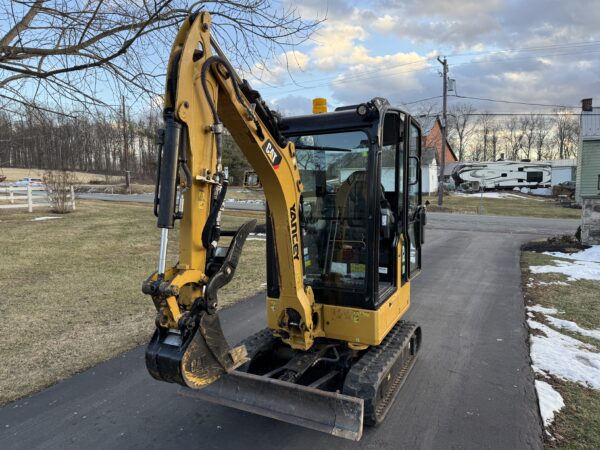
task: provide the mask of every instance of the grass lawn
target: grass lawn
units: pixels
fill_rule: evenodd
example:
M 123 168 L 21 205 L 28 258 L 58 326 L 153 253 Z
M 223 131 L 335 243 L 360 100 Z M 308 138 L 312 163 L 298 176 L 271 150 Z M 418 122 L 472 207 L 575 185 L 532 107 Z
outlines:
M 554 308 L 560 312 L 559 318 L 575 322 L 580 326 L 587 329 L 600 329 L 600 305 L 598 294 L 600 290 L 600 281 L 591 280 L 567 281 L 567 276 L 559 273 L 546 273 L 534 274 L 529 270 L 529 266 L 556 265 L 554 261 L 562 259 L 551 256 L 532 252 L 522 252 L 522 267 L 524 295 L 527 306 L 540 305 L 547 308 Z M 556 440 L 546 442 L 546 448 L 573 449 L 600 449 L 600 391 L 587 388 L 579 384 L 552 377 L 548 382 L 560 393 L 564 400 L 565 406 L 556 416 L 550 431 Z M 593 350 L 600 352 L 600 341 L 580 334 L 555 327 L 546 322 L 547 326 L 590 345 Z M 567 282 L 567 285 L 546 283 Z M 541 320 L 538 315 L 536 320 Z
M 478 214 L 513 216 L 523 216 L 547 218 L 570 218 L 577 219 L 581 218 L 581 210 L 574 208 L 567 208 L 559 206 L 553 199 L 549 199 L 524 195 L 519 198 L 515 197 L 501 198 L 481 198 L 473 196 L 462 196 L 451 194 L 443 196 L 443 209 L 437 208 L 437 196 L 428 196 L 424 197 L 423 201 L 428 200 L 431 205 L 427 208 L 433 212 L 437 211 L 457 213 Z
M 150 298 L 141 293 L 141 283 L 155 268 L 159 243 L 159 231 L 156 227 L 151 205 L 125 204 L 110 202 L 81 201 L 76 212 L 53 220 L 31 221 L 38 216 L 56 216 L 40 209 L 32 213 L 0 211 L 0 250 L 1 291 L 0 312 L 4 321 L 0 331 L 0 404 L 22 397 L 147 341 L 154 327 L 155 311 Z M 219 294 L 220 304 L 225 306 L 261 290 L 265 281 L 264 241 L 250 240 L 246 244 L 236 276 Z M 264 215 L 247 212 L 235 216 L 225 213 L 223 219 L 225 229 L 240 224 L 249 217 L 263 219 Z M 170 248 L 170 260 L 174 262 L 177 250 L 175 231 Z
M 6 182 L 14 182 L 26 177 L 42 178 L 47 170 L 41 169 L 13 168 L 2 168 L 0 174 L 3 174 L 7 176 Z M 92 181 L 101 182 L 113 182 L 118 183 L 123 181 L 123 177 L 115 176 L 106 176 L 101 174 L 97 174 L 86 172 L 70 171 L 74 173 L 79 183 L 88 183 Z

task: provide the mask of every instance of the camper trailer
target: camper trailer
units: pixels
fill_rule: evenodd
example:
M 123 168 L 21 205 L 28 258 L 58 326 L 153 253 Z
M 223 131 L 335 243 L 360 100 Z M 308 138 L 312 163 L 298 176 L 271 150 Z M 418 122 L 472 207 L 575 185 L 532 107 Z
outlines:
M 551 165 L 547 163 L 532 162 L 526 161 L 497 161 L 491 162 L 460 163 L 455 166 L 452 173 L 452 177 L 457 187 L 466 182 L 478 182 L 481 189 L 512 189 L 516 187 L 527 187 L 532 188 L 545 187 L 549 187 L 551 183 Z

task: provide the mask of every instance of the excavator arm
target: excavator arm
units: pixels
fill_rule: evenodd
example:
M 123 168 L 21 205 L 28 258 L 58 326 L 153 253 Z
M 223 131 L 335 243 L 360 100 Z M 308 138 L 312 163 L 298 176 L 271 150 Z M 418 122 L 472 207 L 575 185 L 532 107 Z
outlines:
M 147 366 L 155 378 L 198 388 L 206 386 L 246 361 L 244 347 L 231 349 L 224 338 L 218 319 L 218 290 L 233 277 L 245 239 L 254 227 L 255 221 L 248 222 L 235 232 L 221 231 L 220 217 L 229 178 L 222 164 L 222 135 L 227 128 L 261 180 L 269 207 L 276 246 L 281 296 L 267 301 L 276 322 L 268 324 L 273 332 L 294 349 L 308 350 L 322 331 L 319 327 L 319 312 L 310 287 L 304 287 L 299 222 L 302 187 L 293 145 L 279 133 L 277 120 L 256 91 L 240 79 L 211 36 L 211 16 L 206 12 L 190 16 L 178 33 L 169 58 L 164 109 L 165 128 L 159 137 L 159 158 L 155 210 L 161 232 L 160 252 L 157 270 L 143 283 L 143 292 L 151 296 L 157 309 L 156 331 L 147 351 Z M 178 219 L 180 223 L 178 263 L 171 267 L 166 266 L 169 231 Z M 222 234 L 232 236 L 228 249 L 219 245 Z

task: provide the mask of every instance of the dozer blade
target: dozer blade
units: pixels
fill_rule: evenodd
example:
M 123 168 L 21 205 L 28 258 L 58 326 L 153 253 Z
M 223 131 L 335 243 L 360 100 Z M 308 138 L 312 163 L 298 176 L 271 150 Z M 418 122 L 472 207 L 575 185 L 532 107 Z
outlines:
M 239 371 L 233 371 L 201 390 L 181 389 L 180 394 L 279 420 L 354 441 L 360 440 L 363 429 L 363 400 L 358 398 L 308 387 Z

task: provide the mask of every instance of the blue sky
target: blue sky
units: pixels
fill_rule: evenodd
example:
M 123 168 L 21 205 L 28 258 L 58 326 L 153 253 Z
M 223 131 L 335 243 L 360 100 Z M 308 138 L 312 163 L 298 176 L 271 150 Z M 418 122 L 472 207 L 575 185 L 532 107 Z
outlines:
M 563 1 L 547 0 L 516 1 L 482 0 L 379 1 L 307 0 L 300 3 L 283 0 L 276 3 L 295 8 L 306 19 L 327 17 L 325 21 L 309 41 L 267 63 L 269 71 L 254 70 L 251 79 L 266 99 L 286 114 L 310 113 L 310 99 L 317 96 L 325 96 L 332 107 L 361 102 L 376 96 L 387 97 L 394 103 L 416 110 L 423 104 L 438 107 L 436 99 L 421 103 L 412 102 L 441 94 L 440 66 L 435 57 L 447 55 L 450 66 L 450 78 L 456 78 L 458 95 L 530 103 L 577 106 L 583 97 L 594 97 L 596 106 L 600 103 L 600 3 L 592 0 Z M 471 102 L 480 111 L 509 112 L 552 111 L 551 107 L 534 106 L 451 98 L 449 102 Z
M 348 0 L 262 0 L 265 7 L 293 10 L 306 21 L 323 20 L 319 27 L 309 39 L 298 46 L 278 49 L 271 59 L 260 63 L 251 59 L 238 34 L 238 42 L 220 41 L 223 48 L 232 50 L 233 62 L 253 69 L 243 73 L 270 104 L 287 115 L 310 113 L 312 97 L 326 97 L 331 107 L 359 103 L 377 96 L 388 98 L 391 102 L 415 112 L 437 112 L 440 108 L 442 81 L 436 56 L 447 56 L 450 66 L 450 77 L 455 79 L 458 95 L 501 100 L 505 103 L 450 97 L 450 106 L 459 102 L 470 102 L 481 112 L 552 112 L 553 106 L 520 105 L 513 102 L 577 106 L 582 98 L 593 97 L 595 105 L 600 105 L 600 0 L 427 0 L 365 0 L 360 2 Z M 115 61 L 136 73 L 142 70 L 149 75 L 140 79 L 156 93 L 162 92 L 168 55 L 176 31 L 173 27 L 142 38 L 136 47 Z M 62 81 L 96 97 L 118 109 L 121 92 L 128 96 L 127 103 L 136 114 L 162 102 L 160 94 L 150 99 L 118 82 L 106 71 L 94 70 L 61 77 Z M 25 93 L 39 102 L 72 109 L 71 100 L 61 85 L 38 91 L 38 80 L 26 80 L 10 84 L 11 93 Z M 20 2 L 0 2 L 0 36 L 26 12 Z M 40 45 L 41 35 L 46 36 L 42 47 L 54 45 L 57 33 L 50 24 L 45 30 L 32 29 L 22 34 L 24 44 Z M 132 0 L 103 2 L 108 13 L 112 7 L 124 8 L 131 17 L 137 17 L 137 3 Z M 132 36 L 127 30 L 106 45 L 120 47 L 121 41 Z M 58 57 L 43 59 L 46 69 L 65 63 Z M 225 7 L 223 2 L 204 2 L 204 7 L 216 12 Z M 196 3 L 192 0 L 177 0 L 173 3 L 185 9 Z M 53 5 L 76 5 L 78 0 L 54 0 Z M 39 14 L 34 25 L 43 26 L 48 20 Z M 217 25 L 223 19 L 216 14 L 212 19 Z M 86 58 L 78 57 L 68 62 L 82 62 Z M 0 78 L 10 75 L 0 70 Z M 260 50 L 260 43 L 251 50 Z

